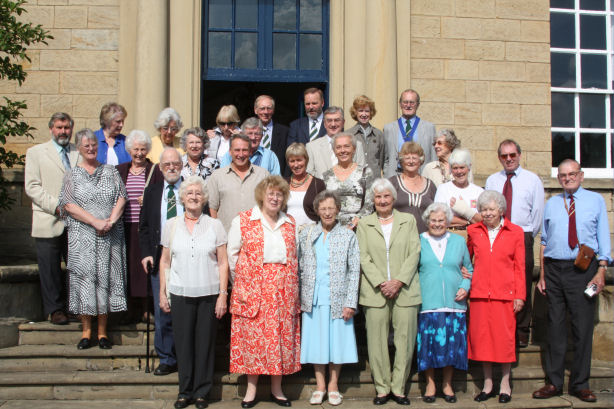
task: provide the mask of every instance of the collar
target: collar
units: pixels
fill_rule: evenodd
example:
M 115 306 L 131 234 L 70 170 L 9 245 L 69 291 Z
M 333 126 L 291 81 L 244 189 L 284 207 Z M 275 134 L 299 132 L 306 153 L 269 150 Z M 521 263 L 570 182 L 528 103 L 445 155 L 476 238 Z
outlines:
M 236 175 L 236 170 L 235 172 L 232 166 L 232 162 L 231 164 L 227 166 L 226 174 L 227 172 L 227 174 L 231 172 L 235 173 Z M 252 173 L 254 169 L 254 165 L 250 163 L 250 165 L 247 172 L 250 174 Z
M 486 226 L 488 231 L 496 231 L 502 229 L 504 223 L 504 219 L 503 216 L 500 220 L 499 224 L 495 227 L 494 228 L 490 228 L 487 226 Z
M 289 218 L 285 212 L 281 211 L 280 211 L 278 219 L 275 228 L 277 228 L 287 222 L 293 225 L 294 225 L 294 223 L 291 218 Z M 263 220 L 263 217 L 261 209 L 257 205 L 252 208 L 252 212 L 250 217 L 250 221 Z
M 259 154 L 263 156 L 264 154 L 265 148 L 261 145 L 259 145 L 257 149 L 250 155 L 250 159 L 256 155 Z
M 412 125 L 412 128 L 414 123 L 416 118 L 417 118 L 417 114 L 411 117 L 412 118 L 407 119 L 403 116 L 400 117 L 400 118 L 405 126 L 408 120 L 409 120 Z
M 66 150 L 67 153 L 70 153 L 71 149 L 70 148 L 70 143 L 68 144 L 64 147 L 59 144 L 58 144 L 56 140 L 52 138 L 51 141 L 55 148 L 57 152 L 61 154 L 63 150 Z
M 582 193 L 585 190 L 580 186 L 573 194 L 574 198 L 578 198 Z M 565 199 L 569 199 L 570 195 L 570 194 L 565 191 L 563 191 L 563 196 Z
M 181 176 L 178 181 L 174 183 L 174 187 L 173 190 L 178 190 L 180 185 L 182 181 Z M 167 191 L 167 189 L 170 184 L 165 180 L 164 181 L 164 186 L 163 191 Z
M 273 125 L 273 121 L 271 118 L 271 120 L 267 125 L 263 125 L 263 128 L 267 130 L 272 131 Z
M 521 166 L 518 166 L 518 168 L 512 172 L 516 177 L 518 177 L 522 170 Z M 505 177 L 507 177 L 507 173 L 504 169 L 499 172 Z
M 324 112 L 320 113 L 316 119 L 315 119 L 317 123 L 321 123 L 323 119 L 323 113 Z M 308 120 L 310 124 L 312 120 L 312 119 L 308 117 Z

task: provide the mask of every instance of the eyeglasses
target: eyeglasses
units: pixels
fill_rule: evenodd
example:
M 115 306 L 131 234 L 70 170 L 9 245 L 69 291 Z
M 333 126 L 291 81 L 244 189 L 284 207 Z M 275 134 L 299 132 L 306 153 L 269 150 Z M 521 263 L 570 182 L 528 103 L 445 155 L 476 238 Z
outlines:
M 181 161 L 178 161 L 174 162 L 166 162 L 160 163 L 161 167 L 165 169 L 170 169 L 168 168 L 174 167 L 178 168 L 182 166 L 183 165 Z
M 445 145 L 445 141 L 434 141 L 432 144 L 432 146 L 443 146 Z
M 266 195 L 268 199 L 283 199 L 284 196 L 283 195 L 281 192 L 268 192 Z
M 511 153 L 507 154 L 500 154 L 499 157 L 503 159 L 513 159 L 517 157 L 519 155 L 516 153 Z
M 235 122 L 218 122 L 218 126 L 222 127 L 225 126 L 229 126 L 229 127 L 234 125 L 237 123 Z
M 558 176 L 561 179 L 569 178 L 570 179 L 576 179 L 581 172 L 582 174 L 582 171 L 573 171 L 575 172 L 563 173 L 559 173 Z
M 180 128 L 176 127 L 163 126 L 162 128 L 161 126 L 161 130 L 163 130 L 167 132 L 169 131 L 174 132 L 178 132 Z
M 403 106 L 414 106 L 418 105 L 418 102 L 416 101 L 401 101 L 400 105 L 401 104 Z

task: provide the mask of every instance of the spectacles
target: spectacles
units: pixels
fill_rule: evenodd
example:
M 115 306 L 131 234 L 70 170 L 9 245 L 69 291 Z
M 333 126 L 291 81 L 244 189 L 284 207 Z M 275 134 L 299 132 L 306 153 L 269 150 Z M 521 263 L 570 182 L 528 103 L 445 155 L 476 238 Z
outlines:
M 225 126 L 229 126 L 229 127 L 234 125 L 235 124 L 237 123 L 235 122 L 220 122 L 217 124 L 221 127 Z
M 178 168 L 182 166 L 182 162 L 181 161 L 178 161 L 174 162 L 166 162 L 160 163 L 161 167 L 165 169 L 170 169 L 168 168 L 174 167 Z
M 416 101 L 401 101 L 401 105 L 404 106 L 414 106 L 418 105 L 418 102 Z
M 178 132 L 180 128 L 176 127 L 162 126 L 161 129 L 167 132 L 169 131 L 174 132 Z
M 499 157 L 503 159 L 513 159 L 517 157 L 519 155 L 516 153 L 511 153 L 507 154 L 500 154 Z
M 563 173 L 559 173 L 558 176 L 561 179 L 569 178 L 570 179 L 576 179 L 581 172 L 582 174 L 582 171 L 573 171 L 575 172 Z
M 445 144 L 445 142 L 443 141 L 434 141 L 432 144 L 432 146 L 440 146 L 438 145 L 444 146 Z
M 266 194 L 267 198 L 272 199 L 283 199 L 284 196 L 283 195 L 281 192 L 269 192 Z

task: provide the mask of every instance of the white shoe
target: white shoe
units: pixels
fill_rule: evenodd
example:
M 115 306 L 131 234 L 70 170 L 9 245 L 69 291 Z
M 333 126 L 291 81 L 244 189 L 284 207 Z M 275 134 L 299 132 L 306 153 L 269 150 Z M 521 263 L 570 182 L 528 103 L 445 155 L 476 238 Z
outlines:
M 326 393 L 325 391 L 317 391 L 317 390 L 313 392 L 309 401 L 310 405 L 317 405 L 322 404 L 323 400 L 323 398 Z
M 333 392 L 329 392 L 328 395 L 328 402 L 333 406 L 337 406 L 341 404 L 343 399 L 343 396 L 337 391 Z

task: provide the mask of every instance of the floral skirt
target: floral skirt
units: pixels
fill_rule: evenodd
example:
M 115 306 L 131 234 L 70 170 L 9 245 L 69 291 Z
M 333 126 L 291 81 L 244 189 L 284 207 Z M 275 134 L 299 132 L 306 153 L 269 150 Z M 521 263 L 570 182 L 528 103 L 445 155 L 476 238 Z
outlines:
M 418 370 L 423 371 L 430 368 L 442 368 L 448 366 L 452 366 L 457 369 L 463 370 L 467 370 L 467 340 L 466 313 L 462 312 L 428 312 L 418 314 L 417 354 Z

